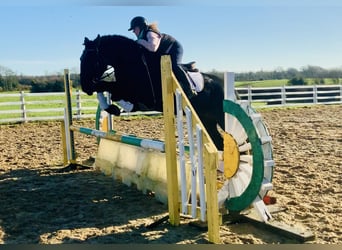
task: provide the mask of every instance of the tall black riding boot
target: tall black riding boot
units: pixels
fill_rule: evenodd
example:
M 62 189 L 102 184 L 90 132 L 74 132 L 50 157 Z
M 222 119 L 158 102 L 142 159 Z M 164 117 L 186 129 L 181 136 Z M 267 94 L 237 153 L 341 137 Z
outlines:
M 190 84 L 185 72 L 180 66 L 178 66 L 173 69 L 173 71 L 182 88 L 189 100 L 195 96 L 198 94 L 190 87 Z

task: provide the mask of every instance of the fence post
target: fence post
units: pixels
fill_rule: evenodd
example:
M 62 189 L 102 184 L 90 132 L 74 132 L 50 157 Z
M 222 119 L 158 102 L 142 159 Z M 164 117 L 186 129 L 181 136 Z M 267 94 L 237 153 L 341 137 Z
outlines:
M 282 105 L 286 105 L 286 89 L 285 85 L 283 85 L 281 91 L 281 96 L 282 100 L 281 101 Z
M 22 113 L 23 122 L 27 122 L 27 114 L 25 100 L 24 95 L 24 91 L 21 91 L 20 94 L 21 107 Z
M 316 104 L 318 103 L 318 100 L 317 95 L 318 97 L 317 89 L 317 85 L 313 85 L 313 103 Z
M 252 92 L 251 85 L 248 85 L 248 102 L 250 106 L 252 103 Z

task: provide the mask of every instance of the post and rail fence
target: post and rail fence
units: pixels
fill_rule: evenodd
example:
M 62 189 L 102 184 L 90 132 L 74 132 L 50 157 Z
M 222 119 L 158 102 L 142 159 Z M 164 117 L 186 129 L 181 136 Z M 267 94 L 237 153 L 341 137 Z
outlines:
M 266 87 L 253 87 L 235 88 L 239 94 L 240 98 L 244 100 L 247 100 L 254 105 L 260 108 L 262 107 L 277 106 L 293 106 L 315 104 L 342 104 L 342 84 L 339 85 L 319 85 L 297 86 Z
M 10 123 L 36 121 L 57 120 L 64 120 L 65 92 L 37 93 L 30 93 L 22 91 L 19 93 L 0 93 L 0 123 Z M 98 103 L 96 97 L 92 96 L 88 96 L 79 90 L 77 90 L 72 93 L 73 111 L 77 119 L 86 118 L 94 118 L 96 112 Z
M 320 85 L 298 86 L 266 87 L 239 87 L 235 88 L 242 100 L 247 100 L 256 108 L 276 107 L 299 106 L 317 104 L 342 104 L 342 84 L 338 85 Z M 11 123 L 35 121 L 58 120 L 64 120 L 65 97 L 63 92 L 43 93 L 29 93 L 23 91 L 19 93 L 0 93 L 0 123 Z M 73 114 L 76 119 L 95 118 L 98 102 L 95 95 L 89 96 L 78 90 L 72 92 Z M 123 115 L 135 115 L 127 113 Z

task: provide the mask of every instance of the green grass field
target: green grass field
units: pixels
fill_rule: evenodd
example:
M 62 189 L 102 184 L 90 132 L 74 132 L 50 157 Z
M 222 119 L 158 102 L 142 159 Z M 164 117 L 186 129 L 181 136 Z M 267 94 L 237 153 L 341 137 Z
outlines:
M 64 112 L 65 102 L 65 98 L 64 93 L 59 94 L 55 95 L 49 95 L 43 96 L 43 93 L 38 94 L 30 94 L 24 97 L 25 104 L 25 108 L 27 111 L 27 117 L 40 117 L 59 116 L 63 116 Z M 0 95 L 0 120 L 2 119 L 19 118 L 23 116 L 22 113 L 21 97 L 19 95 L 20 92 L 2 92 Z M 81 104 L 82 108 L 96 108 L 98 104 L 97 103 L 96 95 L 89 96 L 82 94 L 81 97 Z M 72 95 L 73 109 L 76 109 L 76 91 Z M 93 114 L 96 112 L 93 110 L 82 110 L 82 114 Z M 37 111 L 40 109 L 54 109 L 50 111 Z M 2 96 L 2 94 L 9 94 L 12 96 Z M 4 104 L 12 101 L 12 104 Z
M 247 86 L 256 87 L 274 87 L 283 86 L 287 84 L 288 80 L 287 79 L 284 79 L 280 80 L 271 80 L 253 81 L 247 81 L 235 82 L 235 87 L 249 87 Z

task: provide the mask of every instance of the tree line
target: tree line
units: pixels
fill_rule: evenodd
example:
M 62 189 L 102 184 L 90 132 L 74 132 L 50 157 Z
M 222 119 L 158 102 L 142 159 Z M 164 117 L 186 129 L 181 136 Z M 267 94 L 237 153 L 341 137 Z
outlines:
M 6 67 L 0 66 L 0 92 L 9 91 L 28 91 L 33 93 L 46 92 L 64 92 L 64 76 L 62 73 L 60 74 L 41 76 L 33 76 L 17 75 L 12 71 Z M 72 79 L 73 87 L 77 88 L 80 86 L 79 81 L 79 74 L 70 74 L 70 79 Z
M 299 70 L 293 68 L 289 68 L 285 70 L 281 69 L 270 71 L 259 71 L 253 72 L 235 73 L 235 81 L 252 81 L 289 79 L 288 85 L 306 85 L 306 78 L 315 79 L 315 84 L 324 84 L 324 79 L 328 78 L 332 79 L 334 84 L 339 84 L 342 77 L 342 68 L 331 69 L 327 69 L 317 66 L 306 66 Z M 0 92 L 7 91 L 19 91 L 23 90 L 33 92 L 31 93 L 44 92 L 64 92 L 64 75 L 62 74 L 39 76 L 31 76 L 17 75 L 11 70 L 0 65 Z M 76 73 L 69 75 L 74 88 L 80 88 L 80 76 Z M 215 70 L 206 73 L 214 74 L 222 79 L 224 72 L 220 72 Z
M 309 66 L 304 67 L 300 70 L 293 68 L 289 68 L 285 70 L 280 68 L 272 71 L 264 71 L 262 70 L 254 72 L 250 71 L 251 72 L 237 73 L 235 75 L 235 81 L 252 81 L 273 80 L 289 79 L 288 85 L 304 85 L 307 83 L 305 79 L 315 79 L 315 84 L 324 84 L 324 79 L 330 78 L 334 84 L 339 84 L 342 77 L 342 68 L 329 69 L 325 69 L 321 67 L 317 66 L 313 66 L 309 65 Z M 222 77 L 223 73 L 214 70 L 209 73 Z

